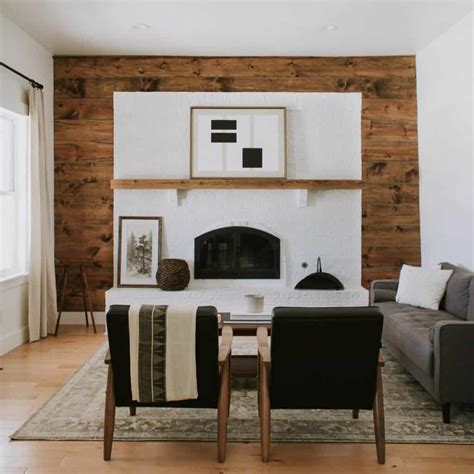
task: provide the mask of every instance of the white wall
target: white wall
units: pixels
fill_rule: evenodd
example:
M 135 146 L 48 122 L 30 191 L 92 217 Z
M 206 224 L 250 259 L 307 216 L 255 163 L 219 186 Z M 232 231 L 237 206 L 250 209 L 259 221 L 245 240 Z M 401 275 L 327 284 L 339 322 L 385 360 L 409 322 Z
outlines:
M 228 226 L 242 226 L 255 228 L 271 233 L 280 239 L 281 265 L 280 280 L 195 280 L 191 278 L 189 289 L 214 288 L 266 288 L 292 288 L 305 276 L 315 271 L 317 257 L 322 256 L 323 270 L 333 274 L 340 279 L 346 288 L 359 288 L 361 279 L 361 192 L 357 190 L 318 191 L 310 194 L 307 206 L 297 207 L 297 190 L 260 190 L 195 190 L 185 191 L 176 204 L 169 200 L 174 191 L 160 190 L 115 190 L 114 195 L 114 255 L 118 256 L 118 216 L 159 216 L 163 217 L 162 258 L 183 258 L 189 263 L 192 277 L 194 270 L 194 239 L 207 231 Z M 310 265 L 305 269 L 301 265 L 304 261 Z
M 190 288 L 226 287 L 233 288 L 249 286 L 291 288 L 302 278 L 315 270 L 318 254 L 322 258 L 324 270 L 335 274 L 347 288 L 359 288 L 361 275 L 361 196 L 358 190 L 340 190 L 311 192 L 306 206 L 298 206 L 298 191 L 288 190 L 191 190 L 173 195 L 173 191 L 159 190 L 118 190 L 114 192 L 115 253 L 117 257 L 119 216 L 163 216 L 163 258 L 182 258 L 187 260 L 193 275 L 194 239 L 207 231 L 231 225 L 255 227 L 275 235 L 281 239 L 281 280 L 191 280 Z M 189 115 L 191 106 L 287 106 L 288 178 L 361 179 L 361 95 L 357 93 L 162 93 L 119 93 L 114 93 L 114 178 L 189 178 Z M 305 260 L 310 265 L 305 270 L 301 265 Z
M 7 18 L 0 13 L 0 60 L 44 85 L 45 109 L 47 141 L 47 149 L 51 165 L 49 167 L 51 176 L 53 176 L 53 63 L 52 54 Z M 18 278 L 12 281 L 0 282 L 0 355 L 6 352 L 27 340 L 27 278 Z M 20 113 L 26 113 L 28 83 L 1 68 L 0 75 L 0 105 Z
M 277 92 L 235 93 L 188 92 L 115 92 L 114 100 L 114 178 L 189 178 L 190 134 L 190 106 L 226 107 L 287 107 L 287 158 L 288 178 L 327 179 L 361 179 L 361 93 L 283 93 Z
M 28 340 L 28 285 L 26 276 L 21 276 L 16 278 L 0 283 L 0 356 Z
M 474 269 L 474 221 L 473 126 L 473 13 L 470 13 L 424 49 L 417 56 L 420 187 L 422 265 L 432 266 L 442 261 L 448 261 Z

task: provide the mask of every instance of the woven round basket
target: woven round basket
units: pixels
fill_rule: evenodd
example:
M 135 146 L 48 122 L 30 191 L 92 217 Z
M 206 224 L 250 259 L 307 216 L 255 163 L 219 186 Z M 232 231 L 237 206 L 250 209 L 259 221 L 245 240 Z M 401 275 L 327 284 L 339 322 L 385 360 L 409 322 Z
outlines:
M 184 290 L 187 286 L 190 280 L 190 273 L 188 265 L 185 260 L 179 259 L 164 259 L 160 262 L 156 276 L 158 287 L 163 290 L 170 291 L 175 291 Z

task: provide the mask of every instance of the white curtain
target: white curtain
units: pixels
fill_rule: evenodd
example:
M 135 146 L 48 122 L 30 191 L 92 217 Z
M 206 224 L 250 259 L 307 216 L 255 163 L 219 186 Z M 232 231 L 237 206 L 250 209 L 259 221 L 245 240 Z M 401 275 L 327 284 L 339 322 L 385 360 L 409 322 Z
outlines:
M 43 90 L 31 88 L 29 96 L 30 136 L 30 170 L 31 192 L 31 219 L 28 296 L 29 310 L 29 338 L 31 343 L 54 332 L 54 328 L 57 315 L 56 300 L 56 289 L 54 265 L 54 236 L 53 201 L 51 175 L 48 171 L 48 162 L 45 127 Z

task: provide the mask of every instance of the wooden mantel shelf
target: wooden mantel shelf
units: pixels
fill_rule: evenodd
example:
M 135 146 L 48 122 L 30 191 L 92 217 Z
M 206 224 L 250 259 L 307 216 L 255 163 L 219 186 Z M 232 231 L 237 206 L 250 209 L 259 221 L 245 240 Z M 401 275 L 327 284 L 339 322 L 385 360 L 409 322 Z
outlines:
M 247 179 L 242 179 L 237 179 L 111 179 L 111 189 L 176 189 L 180 190 L 201 189 L 296 189 L 319 190 L 346 189 L 362 189 L 362 180 L 316 180 L 294 179 L 263 179 L 259 178 Z

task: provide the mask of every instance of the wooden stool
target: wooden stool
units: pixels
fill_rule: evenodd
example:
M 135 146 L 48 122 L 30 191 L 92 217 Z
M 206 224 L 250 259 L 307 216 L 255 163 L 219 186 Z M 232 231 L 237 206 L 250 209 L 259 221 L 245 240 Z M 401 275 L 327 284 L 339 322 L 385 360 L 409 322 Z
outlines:
M 63 309 L 64 300 L 65 296 L 69 272 L 70 267 L 78 266 L 78 268 L 81 284 L 86 326 L 89 327 L 88 312 L 89 310 L 94 331 L 94 333 L 97 333 L 93 311 L 91 301 L 89 295 L 86 271 L 86 266 L 92 265 L 92 262 L 70 261 L 72 262 L 59 262 L 57 266 L 64 267 L 61 282 L 59 295 L 58 314 L 55 331 L 55 336 L 57 336 L 59 328 L 60 320 Z

